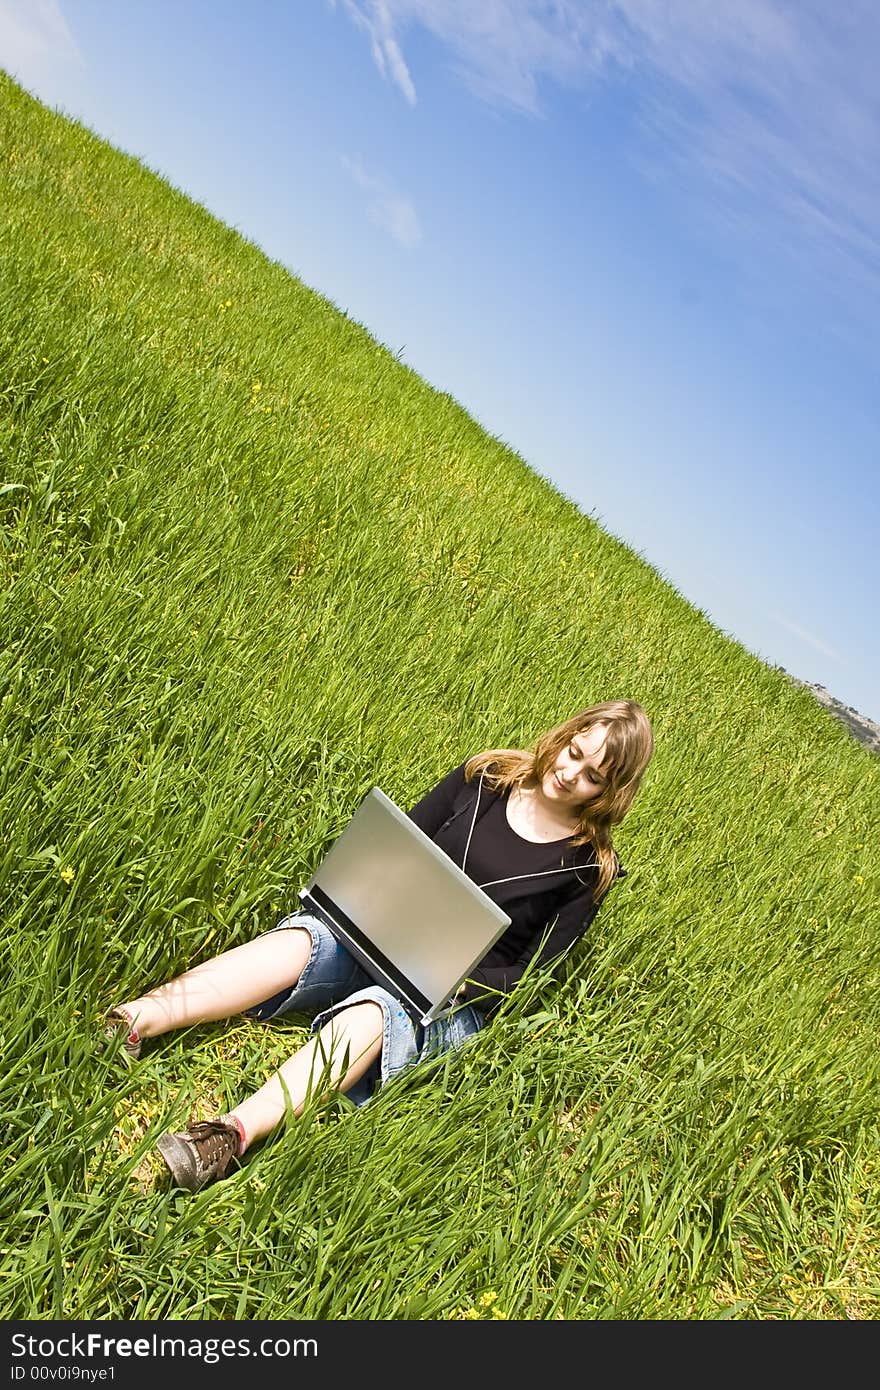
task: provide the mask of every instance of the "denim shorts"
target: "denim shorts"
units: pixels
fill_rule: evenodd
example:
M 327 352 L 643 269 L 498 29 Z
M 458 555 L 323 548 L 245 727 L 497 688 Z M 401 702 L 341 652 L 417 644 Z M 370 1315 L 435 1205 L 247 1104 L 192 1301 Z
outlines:
M 312 1015 L 311 1030 L 313 1034 L 335 1014 L 350 1005 L 369 1000 L 381 1005 L 383 1016 L 383 1042 L 379 1058 L 345 1094 L 358 1106 L 368 1101 L 378 1088 L 417 1063 L 458 1049 L 484 1027 L 484 1015 L 469 1004 L 457 1008 L 424 1026 L 394 994 L 376 983 L 319 918 L 304 910 L 286 918 L 270 931 L 298 928 L 308 930 L 312 941 L 311 954 L 298 982 L 245 1012 L 262 1023 L 289 1013 Z

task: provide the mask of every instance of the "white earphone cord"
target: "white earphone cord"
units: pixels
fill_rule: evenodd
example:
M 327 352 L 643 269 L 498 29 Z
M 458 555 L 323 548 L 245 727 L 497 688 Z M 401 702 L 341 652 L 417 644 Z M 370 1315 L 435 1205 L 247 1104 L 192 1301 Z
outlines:
M 578 866 L 574 865 L 548 871 L 542 871 L 532 874 L 516 875 L 492 881 L 478 885 L 482 889 L 518 879 L 545 876 L 562 872 L 569 872 L 574 871 L 579 880 Z M 481 773 L 478 787 L 478 791 L 473 815 L 464 852 L 462 863 L 462 870 L 464 870 L 476 820 L 484 774 Z M 598 867 L 598 862 L 590 865 L 581 865 L 582 868 Z
M 466 861 L 476 820 L 484 774 L 485 773 L 481 773 L 475 805 L 474 811 L 462 861 L 462 870 L 465 870 Z

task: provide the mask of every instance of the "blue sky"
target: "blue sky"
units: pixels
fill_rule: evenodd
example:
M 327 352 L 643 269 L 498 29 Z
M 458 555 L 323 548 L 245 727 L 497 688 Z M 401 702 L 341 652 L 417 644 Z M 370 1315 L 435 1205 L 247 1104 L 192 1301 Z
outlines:
M 124 0 L 0 0 L 0 64 L 45 102 L 64 110 L 186 191 L 343 309 L 651 564 L 714 623 L 752 651 L 880 721 L 880 658 L 876 636 L 880 527 L 880 106 L 880 9 L 858 0 L 831 7 L 822 0 L 554 0 Z

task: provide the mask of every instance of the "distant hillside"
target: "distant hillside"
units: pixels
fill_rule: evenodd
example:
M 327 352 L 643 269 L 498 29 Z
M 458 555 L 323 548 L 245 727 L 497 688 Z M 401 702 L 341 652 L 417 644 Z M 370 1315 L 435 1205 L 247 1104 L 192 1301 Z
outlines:
M 876 753 L 880 753 L 880 725 L 850 706 L 845 705 L 830 694 L 823 685 L 803 681 L 785 672 L 793 684 L 806 690 L 838 720 L 842 723 L 858 742 Z

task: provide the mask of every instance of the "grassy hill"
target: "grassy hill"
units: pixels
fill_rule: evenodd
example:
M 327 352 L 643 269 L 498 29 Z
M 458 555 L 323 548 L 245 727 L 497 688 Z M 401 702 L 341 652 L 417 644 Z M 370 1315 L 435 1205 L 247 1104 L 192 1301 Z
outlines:
M 154 174 L 0 78 L 0 771 L 3 1016 L 2 1315 L 6 1318 L 875 1318 L 880 1310 L 878 841 L 880 766 L 811 697 L 717 630 L 659 575 L 326 300 Z M 300 1020 L 269 1030 L 235 1021 L 160 1040 L 123 1076 L 95 1048 L 104 1009 L 276 921 L 371 784 L 408 806 L 453 765 L 482 747 L 524 743 L 584 705 L 615 696 L 640 699 L 652 716 L 658 748 L 639 801 L 616 838 L 628 875 L 611 894 L 559 991 L 538 978 L 461 1057 L 355 1109 L 341 1097 L 253 1152 L 238 1175 L 192 1199 L 156 1187 L 150 1153 L 161 1130 L 249 1092 L 306 1034 Z

